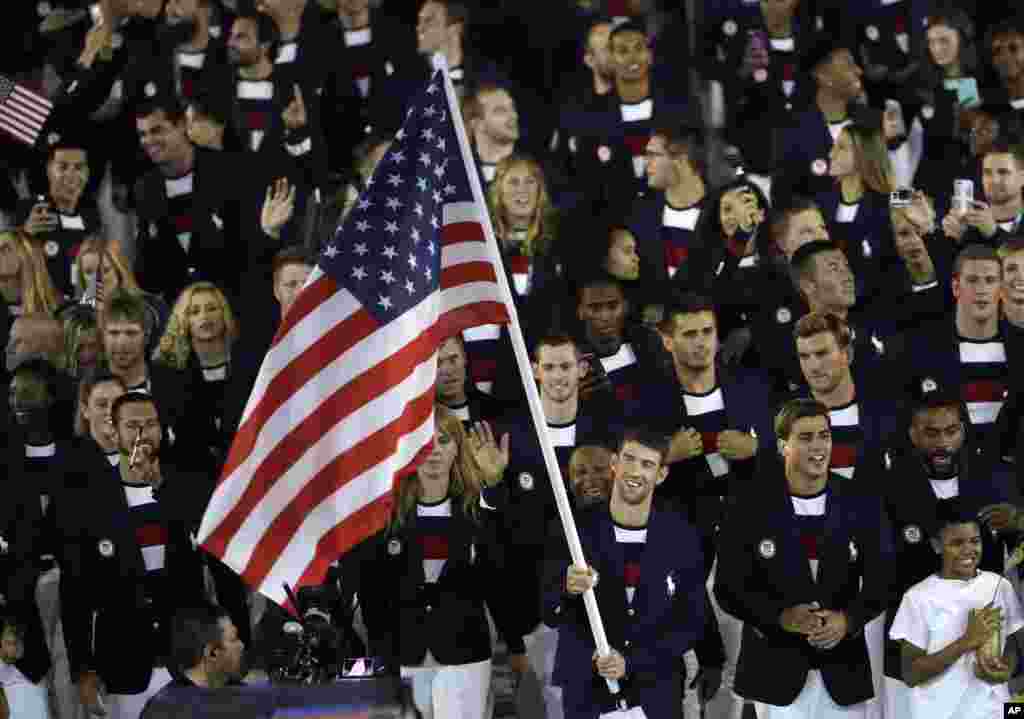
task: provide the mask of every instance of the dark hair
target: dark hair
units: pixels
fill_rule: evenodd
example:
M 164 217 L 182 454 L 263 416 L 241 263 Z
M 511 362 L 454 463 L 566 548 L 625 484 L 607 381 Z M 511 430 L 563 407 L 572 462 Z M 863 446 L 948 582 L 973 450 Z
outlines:
M 268 44 L 268 54 L 272 61 L 275 56 L 277 49 L 281 42 L 281 34 L 277 25 L 269 15 L 258 12 L 253 8 L 248 8 L 236 14 L 235 21 L 242 19 L 254 21 L 256 25 L 257 40 L 261 45 Z
M 660 463 L 663 467 L 668 456 L 669 446 L 669 438 L 662 433 L 643 427 L 636 427 L 625 430 L 618 444 L 617 454 L 621 452 L 626 443 L 633 442 L 647 448 L 658 452 L 660 457 Z
M 970 76 L 977 71 L 977 54 L 974 44 L 974 26 L 970 18 L 964 11 L 952 4 L 943 4 L 932 11 L 926 19 L 927 23 L 924 31 L 925 39 L 921 46 L 920 72 L 925 87 L 936 88 L 941 87 L 944 77 L 942 69 L 935 64 L 928 47 L 927 33 L 930 28 L 937 26 L 944 26 L 956 31 L 959 37 L 959 62 L 962 76 Z
M 1024 148 L 1020 145 L 1016 144 L 1005 137 L 1001 136 L 994 141 L 988 151 L 983 155 L 982 160 L 989 155 L 1008 154 L 1014 158 L 1019 169 L 1024 170 Z
M 953 276 L 957 276 L 962 272 L 964 264 L 970 261 L 989 261 L 994 262 L 999 266 L 1001 275 L 1002 267 L 1001 260 L 996 250 L 988 246 L 978 243 L 974 243 L 966 246 L 956 257 L 953 264 Z
M 717 314 L 714 304 L 710 298 L 694 293 L 686 293 L 672 298 L 665 311 L 663 318 L 657 328 L 664 333 L 672 333 L 675 329 L 676 318 L 683 315 L 696 314 L 702 312 L 710 312 L 714 315 L 717 323 Z
M 821 213 L 820 207 L 810 198 L 803 196 L 794 196 L 786 206 L 774 208 L 767 222 L 770 238 L 776 246 L 780 246 L 779 241 L 789 233 L 790 223 L 795 216 L 804 212 L 812 210 Z
M 0 614 L 0 635 L 5 631 L 9 630 L 14 634 L 16 639 L 20 641 L 24 641 L 26 633 L 26 624 L 20 619 L 11 614 Z
M 51 362 L 43 356 L 32 355 L 18 361 L 12 373 L 12 378 L 20 374 L 29 374 L 43 385 L 51 402 L 57 399 L 59 391 L 59 375 L 57 370 Z
M 430 2 L 444 7 L 447 15 L 448 25 L 459 24 L 463 24 L 463 38 L 468 29 L 470 22 L 470 11 L 468 5 L 462 2 L 457 2 L 453 0 L 424 0 L 420 7 Z
M 211 643 L 219 647 L 223 640 L 223 629 L 220 624 L 220 619 L 230 617 L 225 610 L 216 606 L 208 605 L 182 609 L 175 613 L 172 624 L 171 649 L 170 658 L 175 668 L 182 672 L 194 668 L 200 664 L 207 646 Z
M 675 158 L 685 155 L 687 160 L 702 178 L 705 172 L 705 144 L 702 131 L 694 128 L 664 125 L 653 128 L 650 137 L 662 137 L 665 141 L 667 154 Z
M 560 347 L 566 345 L 572 345 L 578 359 L 579 355 L 579 349 L 575 340 L 567 334 L 560 333 L 556 334 L 550 334 L 543 337 L 536 342 L 533 348 L 532 357 L 533 361 L 539 361 L 540 351 L 541 347 Z
M 137 390 L 133 390 L 125 393 L 114 400 L 111 407 L 111 416 L 115 425 L 119 424 L 121 410 L 125 405 L 134 404 L 141 404 L 145 403 L 150 404 L 157 410 L 158 421 L 159 419 L 159 409 L 154 398 L 148 392 Z
M 647 29 L 638 20 L 632 19 L 614 27 L 609 36 L 609 43 L 611 43 L 617 35 L 630 32 L 640 34 L 647 38 Z
M 828 409 L 821 403 L 813 399 L 800 398 L 790 400 L 784 403 L 777 413 L 774 422 L 774 428 L 777 439 L 788 440 L 796 422 L 805 418 L 822 416 L 831 427 Z
M 936 516 L 932 534 L 935 539 L 941 540 L 942 533 L 947 527 L 965 524 L 975 524 L 981 530 L 981 524 L 976 514 L 967 510 L 959 497 L 947 501 L 939 502 L 936 509 Z
M 1001 260 L 1005 260 L 1009 255 L 1024 251 L 1024 234 L 1015 234 L 1001 244 L 997 251 L 997 254 Z
M 202 92 L 189 101 L 188 105 L 193 111 L 193 112 L 208 118 L 221 125 L 226 127 L 230 124 L 229 109 L 222 100 L 218 98 L 209 92 Z
M 991 47 L 995 38 L 1004 35 L 1017 34 L 1024 38 L 1024 13 L 1017 13 L 992 24 L 988 28 L 985 35 L 984 46 L 987 52 L 991 52 Z
M 614 287 L 618 289 L 624 298 L 627 296 L 622 282 L 618 279 L 610 274 L 604 269 L 592 271 L 579 279 L 576 283 L 576 295 L 577 305 L 582 298 L 582 294 L 585 289 L 599 286 Z
M 272 276 L 275 280 L 279 270 L 288 265 L 299 264 L 308 266 L 312 268 L 316 266 L 316 260 L 304 247 L 297 245 L 290 245 L 279 250 L 274 256 L 272 262 Z
M 122 321 L 139 324 L 146 333 L 147 325 L 146 321 L 147 311 L 145 300 L 139 294 L 123 288 L 119 288 L 111 294 L 105 313 L 104 324 L 114 321 Z
M 144 101 L 137 107 L 135 114 L 136 120 L 148 117 L 159 112 L 163 112 L 167 120 L 173 124 L 182 124 L 185 120 L 185 107 L 176 96 L 168 94 L 154 96 Z
M 802 245 L 792 256 L 790 264 L 795 279 L 800 280 L 807 279 L 813 272 L 814 267 L 813 260 L 816 256 L 824 252 L 841 251 L 838 245 L 831 241 L 821 240 L 815 240 Z

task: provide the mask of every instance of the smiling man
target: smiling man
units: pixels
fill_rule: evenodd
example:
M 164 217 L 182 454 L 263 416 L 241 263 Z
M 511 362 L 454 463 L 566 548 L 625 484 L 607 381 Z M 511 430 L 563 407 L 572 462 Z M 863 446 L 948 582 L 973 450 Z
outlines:
M 858 485 L 828 471 L 833 438 L 827 408 L 814 400 L 793 400 L 784 404 L 774 421 L 782 467 L 775 469 L 769 463 L 756 488 L 738 497 L 722 530 L 715 594 L 723 610 L 745 622 L 734 691 L 746 699 L 754 701 L 759 719 L 833 719 L 866 716 L 867 705 L 874 693 L 864 627 L 884 609 L 887 593 L 888 523 L 877 499 Z
M 910 719 L 944 719 L 997 716 L 1010 695 L 1007 683 L 1017 666 L 1020 631 L 1024 625 L 1020 602 L 1011 584 L 997 571 L 979 571 L 984 529 L 974 514 L 951 508 L 939 516 L 930 542 L 932 550 L 941 559 L 941 569 L 909 589 L 902 599 L 890 636 L 900 642 L 904 676 L 910 686 L 906 711 L 899 714 Z M 998 631 L 998 649 L 994 655 L 981 650 Z
M 883 488 L 887 512 L 891 520 L 896 551 L 888 609 L 891 624 L 905 591 L 941 568 L 939 558 L 928 543 L 940 537 L 931 530 L 940 515 L 954 506 L 975 516 L 985 507 L 1016 502 L 1017 494 L 1009 473 L 993 471 L 992 461 L 968 436 L 964 409 L 955 388 L 929 385 L 929 390 L 920 392 L 914 400 L 908 431 L 912 452 L 896 455 L 878 486 Z M 887 641 L 884 667 L 887 708 L 904 717 L 909 684 L 898 641 Z M 990 530 L 1004 530 L 1006 526 L 997 520 L 989 523 L 981 534 L 978 565 L 983 569 L 1001 573 L 1010 535 L 998 535 Z
M 651 719 L 678 717 L 681 700 L 679 658 L 698 641 L 704 624 L 705 602 L 701 550 L 695 531 L 683 516 L 670 509 L 651 507 L 655 487 L 667 477 L 667 443 L 661 435 L 627 430 L 612 461 L 613 485 L 609 509 L 584 513 L 579 519 L 579 533 L 587 566 L 570 565 L 563 550 L 546 559 L 544 607 L 546 621 L 559 627 L 559 648 L 554 667 L 553 683 L 562 687 L 564 716 L 568 719 L 596 719 L 607 712 L 628 707 Z M 598 657 L 584 610 L 583 592 L 594 588 L 603 616 L 611 652 Z M 602 679 L 618 680 L 621 690 L 618 699 L 610 696 Z

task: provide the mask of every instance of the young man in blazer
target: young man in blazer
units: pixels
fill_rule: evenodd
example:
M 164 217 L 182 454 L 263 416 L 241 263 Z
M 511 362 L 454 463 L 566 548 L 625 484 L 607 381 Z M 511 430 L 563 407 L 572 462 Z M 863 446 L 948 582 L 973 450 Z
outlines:
M 580 540 L 589 566 L 571 565 L 557 542 L 545 563 L 544 606 L 545 622 L 560 629 L 552 683 L 562 688 L 565 719 L 595 719 L 610 711 L 640 708 L 648 719 L 678 718 L 681 704 L 680 657 L 700 639 L 704 627 L 705 601 L 703 562 L 698 534 L 681 513 L 670 509 L 652 509 L 654 488 L 668 476 L 664 459 L 668 450 L 664 437 L 644 431 L 627 431 L 612 461 L 613 485 L 609 507 L 580 512 L 577 518 Z M 596 592 L 611 650 L 607 656 L 598 656 L 581 595 L 593 586 Z M 619 695 L 610 695 L 605 679 L 619 681 Z
M 793 400 L 785 404 L 774 420 L 782 467 L 766 463 L 757 489 L 741 495 L 727 515 L 729 520 L 721 532 L 715 594 L 723 610 L 745 622 L 734 691 L 755 703 L 758 719 L 866 717 L 868 700 L 874 696 L 870 663 L 863 630 L 884 609 L 887 596 L 888 527 L 878 499 L 829 469 L 832 439 L 827 408 L 814 400 Z

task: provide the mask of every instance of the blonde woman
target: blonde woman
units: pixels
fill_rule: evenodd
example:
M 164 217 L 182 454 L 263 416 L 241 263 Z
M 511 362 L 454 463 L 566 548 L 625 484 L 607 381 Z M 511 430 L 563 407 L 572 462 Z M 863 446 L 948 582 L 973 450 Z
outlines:
M 415 704 L 425 719 L 485 719 L 491 670 L 491 639 L 484 604 L 489 608 L 516 661 L 525 663 L 523 637 L 514 629 L 509 613 L 513 603 L 529 600 L 501 596 L 510 592 L 501 575 L 503 563 L 493 512 L 480 506 L 480 487 L 498 484 L 508 462 L 508 438 L 496 442 L 488 426 L 480 423 L 467 432 L 455 414 L 437 406 L 433 447 L 415 473 L 401 480 L 391 525 L 361 548 L 351 566 L 358 567 L 360 601 L 373 655 L 379 656 L 411 680 Z
M 61 311 L 64 335 L 64 369 L 73 378 L 80 378 L 90 370 L 97 366 L 101 358 L 102 347 L 95 309 L 78 303 L 70 306 L 71 311 Z
M 836 188 L 815 198 L 824 215 L 834 224 L 833 239 L 845 248 L 858 281 L 858 300 L 863 301 L 876 296 L 879 291 L 882 271 L 895 259 L 889 210 L 890 193 L 896 189 L 894 176 L 882 129 L 882 114 L 866 113 L 863 120 L 846 126 L 839 134 L 830 152 L 829 173 L 836 181 Z
M 186 287 L 176 300 L 166 327 L 153 354 L 153 361 L 175 369 L 188 371 L 202 402 L 210 405 L 199 416 L 211 418 L 214 426 L 211 430 L 210 445 L 215 454 L 226 450 L 230 439 L 222 429 L 226 388 L 231 372 L 231 350 L 239 335 L 239 328 L 229 303 L 223 292 L 213 283 L 202 281 Z
M 0 232 L 0 292 L 7 314 L 12 317 L 25 314 L 34 315 L 43 314 L 53 316 L 59 306 L 60 298 L 49 275 L 42 252 L 31 243 L 28 236 L 19 230 Z

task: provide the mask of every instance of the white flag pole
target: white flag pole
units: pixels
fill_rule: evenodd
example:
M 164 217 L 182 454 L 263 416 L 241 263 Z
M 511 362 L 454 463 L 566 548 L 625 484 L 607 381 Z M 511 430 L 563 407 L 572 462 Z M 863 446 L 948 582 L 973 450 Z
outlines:
M 497 281 L 510 317 L 509 334 L 526 395 L 533 423 L 541 448 L 547 472 L 568 544 L 573 563 L 582 566 L 586 563 L 565 486 L 554 449 L 547 431 L 547 425 L 537 387 L 533 379 L 532 368 L 489 215 L 477 171 L 471 160 L 473 156 L 464 125 L 458 98 L 448 73 L 446 57 L 436 53 L 433 57 L 433 67 L 442 73 L 445 91 L 451 111 L 456 135 L 475 204 L 480 210 L 480 219 L 484 232 L 486 246 L 496 269 Z M 582 595 L 599 656 L 606 656 L 611 652 L 593 589 Z M 619 694 L 618 681 L 607 679 L 607 683 L 612 695 Z

